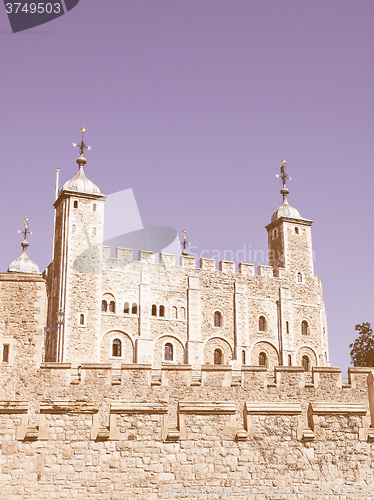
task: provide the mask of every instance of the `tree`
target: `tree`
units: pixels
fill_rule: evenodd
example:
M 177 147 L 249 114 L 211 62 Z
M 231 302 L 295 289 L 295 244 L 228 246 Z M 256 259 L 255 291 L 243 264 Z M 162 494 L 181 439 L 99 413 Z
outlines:
M 374 367 L 374 335 L 373 330 L 370 323 L 363 323 L 355 325 L 355 330 L 359 332 L 359 334 L 355 341 L 349 345 L 350 350 L 351 361 L 355 367 Z

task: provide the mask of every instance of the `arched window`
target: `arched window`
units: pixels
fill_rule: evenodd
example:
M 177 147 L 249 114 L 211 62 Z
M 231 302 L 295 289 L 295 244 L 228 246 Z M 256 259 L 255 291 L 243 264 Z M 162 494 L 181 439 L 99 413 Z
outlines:
M 114 339 L 112 345 L 112 356 L 115 357 L 121 357 L 122 353 L 122 343 L 120 339 Z
M 246 354 L 244 350 L 242 352 L 242 364 L 245 365 L 246 363 Z
M 298 283 L 302 283 L 303 279 L 302 277 L 302 273 L 300 272 L 298 272 L 297 275 L 297 281 Z
M 128 302 L 125 302 L 124 305 L 124 314 L 129 314 L 130 310 L 130 307 Z
M 264 352 L 260 352 L 259 355 L 259 365 L 261 366 L 265 366 L 266 368 L 267 364 L 267 356 Z
M 153 304 L 152 307 L 152 313 L 151 311 L 152 316 L 157 316 L 157 305 Z
M 166 343 L 164 349 L 164 360 L 167 361 L 173 361 L 173 345 L 170 343 Z
M 223 355 L 221 349 L 218 349 L 218 348 L 214 350 L 214 364 L 218 365 L 223 364 Z
M 310 361 L 308 356 L 304 355 L 302 358 L 302 366 L 305 372 L 306 371 L 310 371 Z
M 292 366 L 292 357 L 289 353 L 288 358 L 288 366 Z
M 132 314 L 136 315 L 138 312 L 138 307 L 136 303 L 132 303 L 132 308 L 131 310 Z
M 301 331 L 302 335 L 308 335 L 309 333 L 309 326 L 307 321 L 305 320 L 303 320 L 301 324 Z
M 183 307 L 181 307 L 180 310 L 180 319 L 185 320 L 186 318 L 186 309 Z
M 289 334 L 289 323 L 290 322 L 286 321 L 286 333 Z
M 299 234 L 299 228 L 297 227 L 295 227 L 295 234 Z
M 93 227 L 92 230 L 92 237 L 96 237 L 97 233 L 97 231 L 96 227 Z
M 173 319 L 177 319 L 177 307 L 173 306 L 171 310 L 171 318 Z
M 101 309 L 102 312 L 107 312 L 108 308 L 108 305 L 106 300 L 102 300 Z
M 95 203 L 93 203 L 92 209 L 95 213 L 97 210 L 97 204 Z
M 266 330 L 266 318 L 264 316 L 260 316 L 259 319 L 259 331 L 261 332 L 265 332 Z
M 162 305 L 160 305 L 159 310 L 159 316 L 161 317 L 165 317 L 165 307 Z
M 84 314 L 80 314 L 79 323 L 80 325 L 84 325 L 85 323 L 85 318 Z
M 222 325 L 222 315 L 220 311 L 215 311 L 214 314 L 214 327 L 221 327 Z
M 114 313 L 115 313 L 115 301 L 110 301 L 109 306 L 109 312 Z
M 78 202 L 76 199 L 73 204 L 73 208 L 76 209 L 78 208 Z

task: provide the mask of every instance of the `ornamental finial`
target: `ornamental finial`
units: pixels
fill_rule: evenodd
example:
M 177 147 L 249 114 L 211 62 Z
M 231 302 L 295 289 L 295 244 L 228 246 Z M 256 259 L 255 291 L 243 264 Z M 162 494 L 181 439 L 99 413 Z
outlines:
M 186 229 L 183 229 L 183 248 L 182 255 L 188 255 L 187 248 L 188 244 L 189 246 L 190 244 L 187 240 L 187 233 Z
M 287 204 L 287 196 L 289 192 L 289 190 L 287 187 L 287 180 L 292 180 L 291 178 L 286 171 L 287 164 L 285 159 L 283 158 L 281 163 L 280 174 L 276 174 L 277 179 L 278 178 L 282 181 L 283 185 L 283 186 L 280 192 L 283 196 L 283 204 Z
M 87 149 L 87 150 L 91 150 L 91 147 L 86 145 L 86 144 L 84 141 L 84 135 L 86 131 L 86 129 L 83 125 L 81 129 L 82 137 L 81 142 L 79 143 L 73 143 L 74 148 L 75 147 L 78 147 L 80 152 L 80 157 L 83 158 L 84 151 Z
M 33 233 L 29 231 L 29 228 L 28 217 L 25 217 L 24 222 L 24 228 L 23 230 L 19 230 L 18 233 L 23 233 L 24 237 L 24 239 L 22 243 L 21 244 L 24 249 L 28 246 L 27 238 L 27 234 L 31 234 Z

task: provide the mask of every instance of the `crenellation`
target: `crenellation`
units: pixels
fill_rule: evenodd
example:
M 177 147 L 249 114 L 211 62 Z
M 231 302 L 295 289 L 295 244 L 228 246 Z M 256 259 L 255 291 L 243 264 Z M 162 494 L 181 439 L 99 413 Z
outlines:
M 200 261 L 200 269 L 204 271 L 215 271 L 216 269 L 216 263 L 215 259 L 209 258 L 201 258 Z

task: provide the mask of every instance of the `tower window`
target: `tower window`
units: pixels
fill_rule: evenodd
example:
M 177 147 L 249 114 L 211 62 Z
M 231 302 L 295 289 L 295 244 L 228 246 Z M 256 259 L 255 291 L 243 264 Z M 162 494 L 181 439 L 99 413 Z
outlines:
M 95 202 L 92 207 L 93 212 L 96 212 L 97 210 L 97 205 Z
M 115 301 L 110 301 L 109 306 L 109 312 L 114 313 L 115 313 Z
M 130 310 L 130 307 L 128 302 L 125 302 L 124 305 L 124 312 L 125 314 L 129 314 Z
M 303 320 L 301 324 L 301 331 L 302 335 L 308 335 L 309 333 L 309 326 L 307 321 L 305 320 Z
M 96 227 L 93 227 L 92 232 L 92 237 L 96 237 L 97 233 L 97 231 Z
M 120 339 L 114 339 L 112 345 L 112 356 L 115 357 L 121 357 L 122 353 L 122 343 Z
M 297 227 L 295 227 L 295 234 L 299 234 L 299 228 Z
M 180 310 L 180 319 L 185 320 L 186 318 L 186 309 L 183 307 L 181 307 Z
M 292 366 L 292 357 L 289 353 L 288 358 L 288 366 Z
M 76 199 L 73 204 L 73 208 L 76 209 L 78 208 L 78 202 Z
M 214 363 L 215 365 L 219 365 L 223 364 L 223 355 L 221 349 L 218 349 L 218 348 L 214 350 Z
M 303 281 L 302 273 L 300 272 L 298 272 L 297 275 L 297 281 L 298 283 L 302 283 Z
M 222 327 L 222 315 L 220 311 L 215 311 L 214 314 L 214 327 Z
M 166 343 L 164 349 L 164 360 L 167 361 L 173 361 L 173 345 L 170 343 Z
M 260 352 L 259 355 L 259 365 L 262 366 L 267 366 L 267 357 L 266 353 L 262 352 Z
M 79 324 L 81 325 L 85 325 L 85 316 L 84 314 L 80 314 L 79 319 Z
M 289 334 L 289 323 L 290 322 L 286 321 L 286 333 Z
M 153 304 L 152 307 L 152 313 L 151 311 L 152 316 L 157 316 L 157 305 Z
M 177 319 L 177 307 L 173 306 L 171 310 L 171 318 L 173 319 Z
M 108 305 L 106 300 L 102 300 L 101 309 L 102 312 L 107 312 L 108 308 Z
M 260 316 L 259 319 L 259 331 L 261 332 L 265 332 L 267 324 L 266 319 L 264 316 Z
M 305 372 L 306 371 L 310 371 L 310 361 L 308 356 L 304 355 L 302 358 L 302 366 Z
M 278 228 L 274 229 L 273 234 L 273 239 L 277 238 L 278 236 L 278 229 L 276 229 Z
M 73 235 L 76 234 L 76 226 L 74 223 L 72 226 L 72 233 Z
M 244 350 L 242 352 L 242 364 L 245 365 L 246 363 L 246 354 Z
M 160 305 L 159 310 L 159 316 L 161 317 L 165 317 L 165 307 L 162 305 Z
M 132 314 L 136 315 L 138 312 L 138 307 L 136 303 L 134 303 L 132 304 L 132 308 L 131 310 Z
M 3 344 L 2 362 L 7 363 L 9 362 L 9 351 L 10 345 L 8 344 Z

